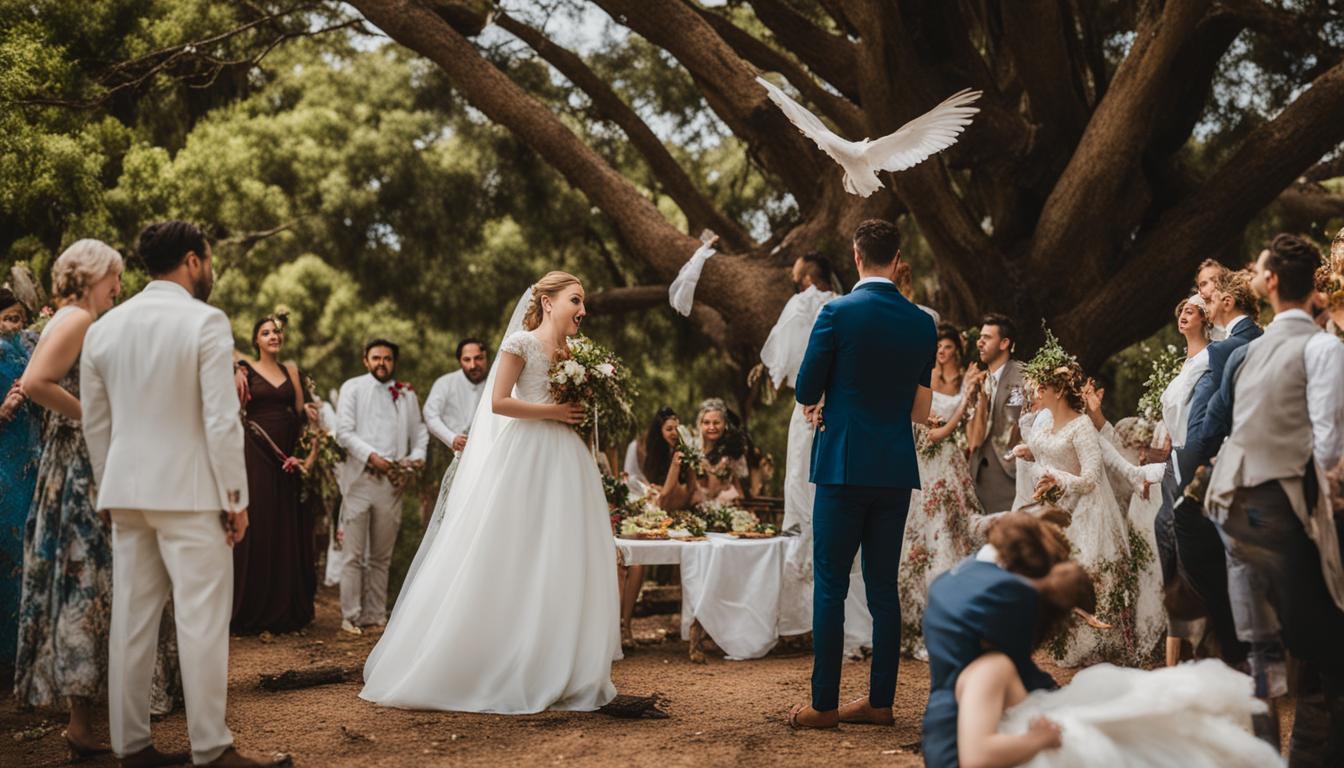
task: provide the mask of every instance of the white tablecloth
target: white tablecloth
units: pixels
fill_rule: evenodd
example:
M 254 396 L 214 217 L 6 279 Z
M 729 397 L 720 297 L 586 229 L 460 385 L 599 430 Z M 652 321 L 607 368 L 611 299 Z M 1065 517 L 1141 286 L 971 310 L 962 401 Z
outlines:
M 770 651 L 778 641 L 781 586 L 784 564 L 792 548 L 803 545 L 799 537 L 778 537 L 767 539 L 740 539 L 712 532 L 705 541 L 639 540 L 616 539 L 616 545 L 626 565 L 676 564 L 681 566 L 682 592 L 682 637 L 688 637 L 691 624 L 697 619 L 730 660 L 760 658 Z

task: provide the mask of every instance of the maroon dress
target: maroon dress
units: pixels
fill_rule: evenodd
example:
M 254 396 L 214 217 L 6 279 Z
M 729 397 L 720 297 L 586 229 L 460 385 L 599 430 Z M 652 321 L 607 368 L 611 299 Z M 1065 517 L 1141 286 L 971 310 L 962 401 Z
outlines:
M 295 391 L 288 375 L 278 388 L 248 366 L 248 383 L 251 396 L 245 410 L 245 455 L 249 493 L 249 526 L 242 541 L 234 547 L 234 601 L 230 631 L 235 634 L 278 633 L 299 630 L 313 620 L 316 583 L 312 514 L 300 503 L 301 474 L 284 472 L 276 447 L 286 455 L 293 455 L 301 430 L 300 418 L 295 410 Z

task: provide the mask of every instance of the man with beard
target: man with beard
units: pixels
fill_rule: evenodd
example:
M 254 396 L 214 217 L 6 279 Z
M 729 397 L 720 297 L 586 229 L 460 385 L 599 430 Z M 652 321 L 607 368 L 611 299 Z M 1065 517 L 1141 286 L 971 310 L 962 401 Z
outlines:
M 365 344 L 363 362 L 369 374 L 345 381 L 339 393 L 335 437 L 348 455 L 337 476 L 343 498 L 340 516 L 344 550 L 349 553 L 341 573 L 340 594 L 343 631 L 358 635 L 364 626 L 381 626 L 386 623 L 388 572 L 401 517 L 402 483 L 406 471 L 424 464 L 428 435 L 413 388 L 392 378 L 400 348 L 393 342 L 379 338 Z
M 213 286 L 210 246 L 198 227 L 180 220 L 149 225 L 139 236 L 138 253 L 153 279 L 138 295 L 106 313 L 86 333 L 81 362 L 82 425 L 98 494 L 96 507 L 112 521 L 112 602 L 109 634 L 108 707 L 112 747 L 124 766 L 178 765 L 247 766 L 284 764 L 289 759 L 282 755 L 260 761 L 238 754 L 225 721 L 228 680 L 229 621 L 232 607 L 233 561 L 230 547 L 242 540 L 248 528 L 248 493 L 242 428 L 231 368 L 234 340 L 225 313 L 205 303 Z M 150 696 L 160 618 L 169 595 L 173 597 L 191 754 L 160 754 L 151 741 Z
M 458 343 L 456 356 L 461 369 L 440 377 L 434 384 L 424 407 L 423 416 L 429 432 L 457 454 L 465 448 L 468 430 L 482 395 L 489 368 L 488 352 L 484 342 L 475 338 L 467 338 Z

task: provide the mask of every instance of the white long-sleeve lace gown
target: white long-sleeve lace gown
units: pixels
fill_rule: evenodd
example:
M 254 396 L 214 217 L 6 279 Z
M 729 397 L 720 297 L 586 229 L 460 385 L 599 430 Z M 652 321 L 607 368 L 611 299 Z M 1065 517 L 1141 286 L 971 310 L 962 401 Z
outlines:
M 1105 471 L 1100 435 L 1087 417 L 1081 415 L 1061 426 L 1036 427 L 1026 438 L 1036 459 L 1037 475 L 1052 474 L 1066 492 L 1059 504 L 1073 513 L 1067 532 L 1077 561 L 1090 573 L 1097 593 L 1097 617 L 1113 627 L 1108 630 L 1096 629 L 1078 621 L 1047 647 L 1054 659 L 1063 666 L 1074 667 L 1105 661 L 1130 665 L 1146 656 L 1156 638 L 1150 636 L 1159 623 L 1147 618 L 1140 629 L 1138 617 L 1140 600 L 1160 595 L 1160 580 L 1149 538 L 1136 533 L 1117 503 Z
M 610 675 L 612 661 L 619 656 L 619 611 L 614 552 L 605 498 L 597 469 L 582 440 L 569 427 L 554 421 L 499 419 L 502 423 L 494 436 L 473 434 L 463 466 L 452 487 L 443 526 L 426 551 L 418 575 L 404 589 L 386 631 L 366 663 L 362 698 L 379 704 L 404 708 L 504 713 L 531 713 L 547 709 L 594 710 L 616 696 Z M 539 339 L 523 330 L 509 336 L 499 349 L 525 360 L 514 395 L 529 402 L 551 403 L 547 379 L 550 363 Z M 470 455 L 481 445 L 487 446 L 485 455 Z

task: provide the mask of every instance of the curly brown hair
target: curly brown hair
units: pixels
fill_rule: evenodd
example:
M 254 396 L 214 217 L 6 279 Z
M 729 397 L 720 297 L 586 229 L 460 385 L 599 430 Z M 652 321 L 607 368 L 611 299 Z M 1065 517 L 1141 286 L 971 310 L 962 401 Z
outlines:
M 1034 382 L 1041 387 L 1051 387 L 1058 390 L 1070 409 L 1081 412 L 1086 408 L 1082 393 L 1088 379 L 1079 363 L 1070 361 L 1040 376 L 1040 380 Z
M 1215 278 L 1214 283 L 1215 290 L 1222 294 L 1231 296 L 1237 309 L 1253 319 L 1259 314 L 1260 302 L 1251 285 L 1253 275 L 1247 270 L 1238 270 L 1224 273 Z
M 987 539 L 997 552 L 1000 563 L 1008 571 L 1032 578 L 1043 578 L 1055 565 L 1068 559 L 1071 552 L 1071 546 L 1063 530 L 1070 518 L 1069 513 L 1053 505 L 1038 505 L 1033 512 L 1024 510 L 1005 513 L 990 526 Z

